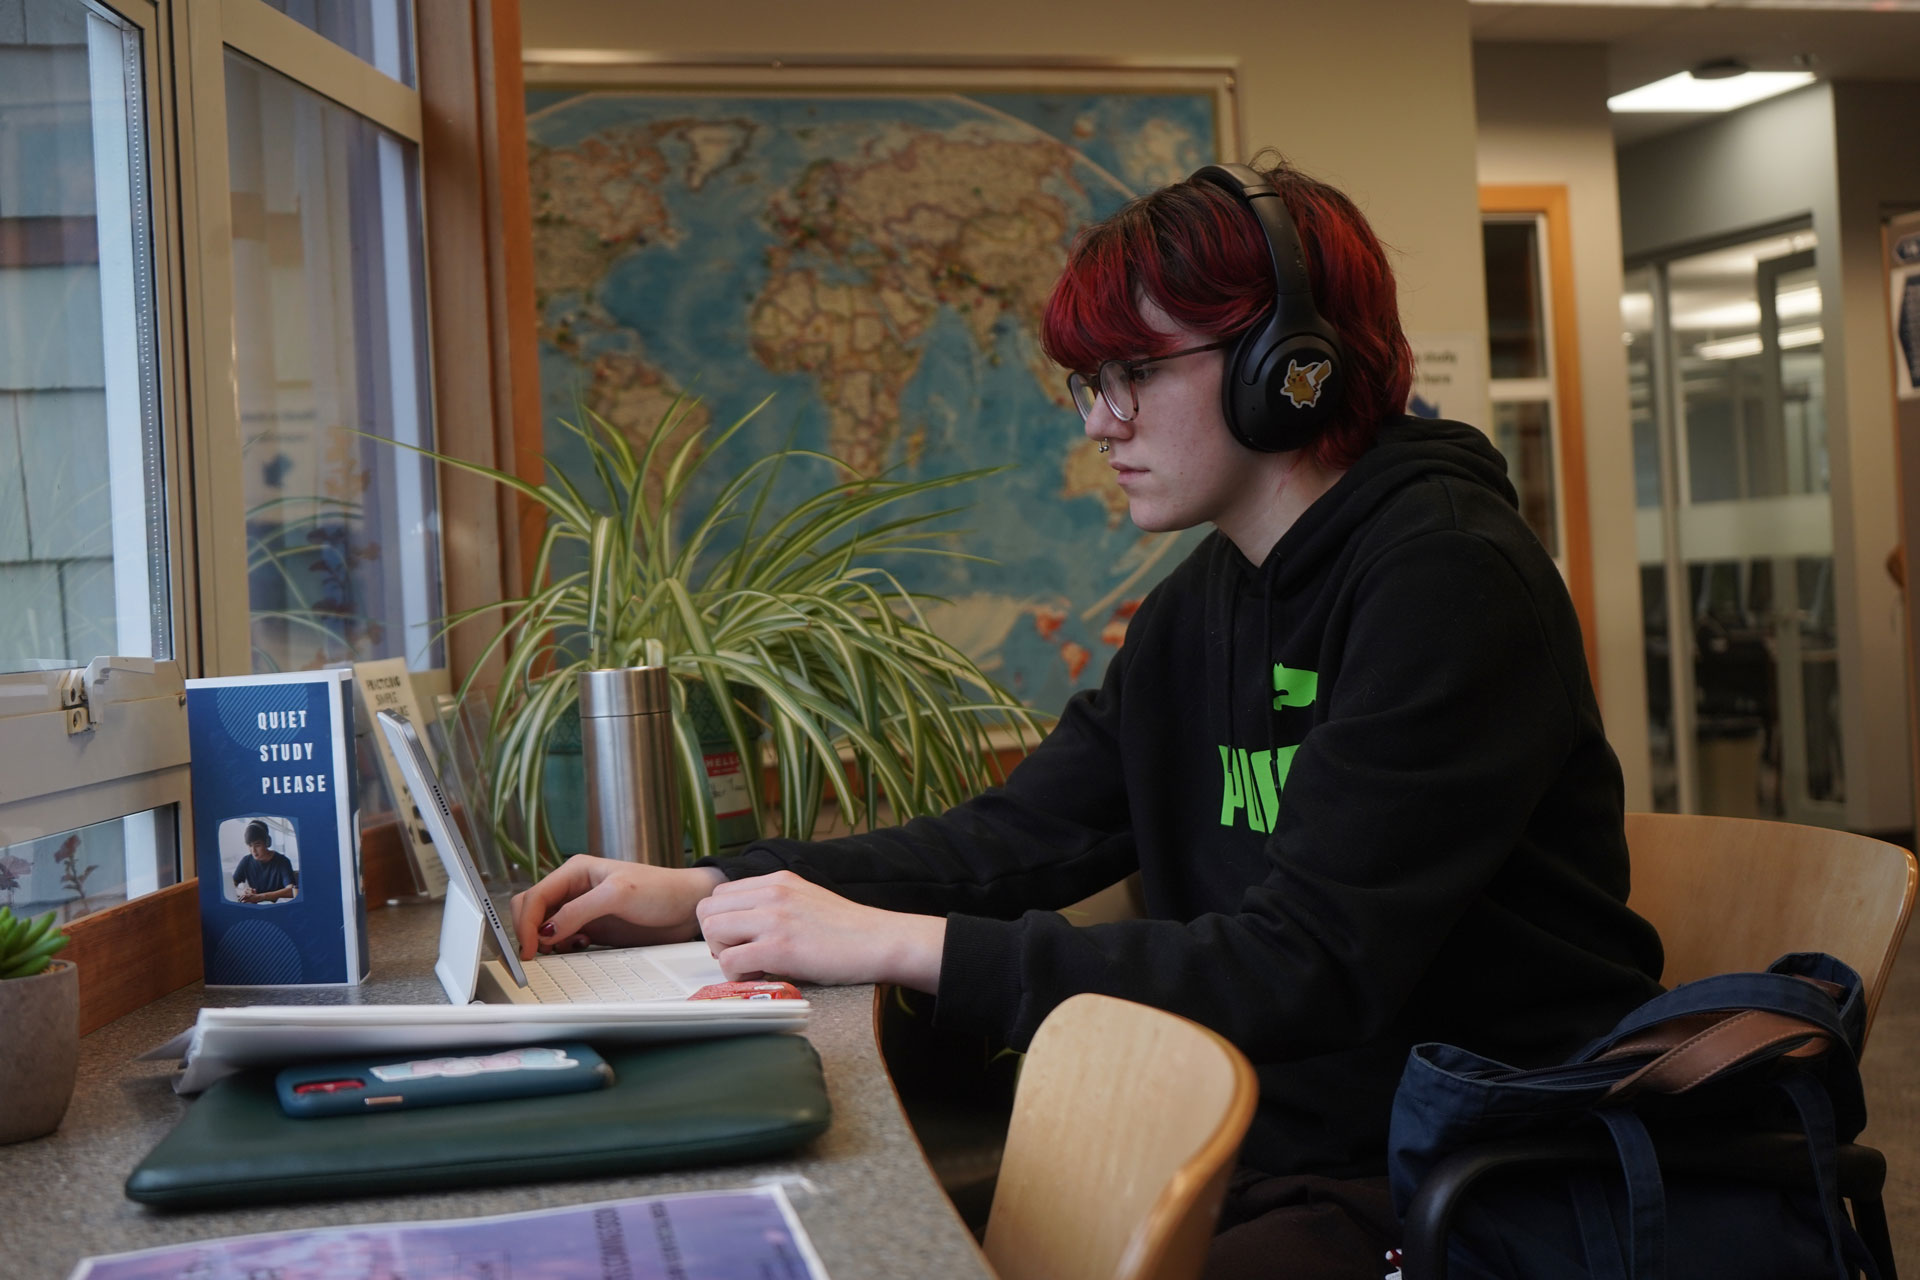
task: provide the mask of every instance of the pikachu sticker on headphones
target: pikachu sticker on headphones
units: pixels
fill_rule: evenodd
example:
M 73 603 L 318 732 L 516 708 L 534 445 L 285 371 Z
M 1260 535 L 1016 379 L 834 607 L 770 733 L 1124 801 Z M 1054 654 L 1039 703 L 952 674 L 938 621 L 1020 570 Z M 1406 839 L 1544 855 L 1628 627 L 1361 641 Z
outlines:
M 1282 389 L 1294 408 L 1311 408 L 1317 404 L 1323 385 L 1332 370 L 1330 361 L 1322 360 L 1302 366 L 1298 361 L 1290 359 Z

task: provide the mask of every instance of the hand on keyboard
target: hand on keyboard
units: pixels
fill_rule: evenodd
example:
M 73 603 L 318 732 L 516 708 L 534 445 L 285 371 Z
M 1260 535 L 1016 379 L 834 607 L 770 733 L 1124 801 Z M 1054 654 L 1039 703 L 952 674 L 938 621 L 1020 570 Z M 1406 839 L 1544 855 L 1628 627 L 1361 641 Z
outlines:
M 724 877 L 712 868 L 666 868 L 577 855 L 512 900 L 513 923 L 521 959 L 531 958 L 537 951 L 566 951 L 593 943 L 621 947 L 690 941 L 700 936 L 694 909 Z
M 946 923 L 945 918 L 884 910 L 856 903 L 786 870 L 723 883 L 695 908 L 703 934 L 728 979 L 739 981 L 770 972 L 798 980 L 831 984 L 890 981 L 931 993 L 937 990 Z

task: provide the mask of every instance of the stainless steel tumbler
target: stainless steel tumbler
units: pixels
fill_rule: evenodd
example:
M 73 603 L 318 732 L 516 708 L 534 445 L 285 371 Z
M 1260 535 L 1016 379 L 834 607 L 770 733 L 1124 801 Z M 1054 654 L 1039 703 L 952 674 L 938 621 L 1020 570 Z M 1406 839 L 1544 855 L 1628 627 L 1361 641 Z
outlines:
M 664 666 L 583 671 L 578 677 L 581 731 L 586 782 L 588 852 L 593 855 L 654 865 L 679 866 L 682 861 L 682 835 L 675 773 L 670 678 Z

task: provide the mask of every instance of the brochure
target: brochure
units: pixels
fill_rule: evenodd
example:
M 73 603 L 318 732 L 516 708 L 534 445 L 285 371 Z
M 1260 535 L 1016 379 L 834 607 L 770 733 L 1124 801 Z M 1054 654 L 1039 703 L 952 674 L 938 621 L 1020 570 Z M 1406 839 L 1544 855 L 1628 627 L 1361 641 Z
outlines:
M 357 780 L 351 757 L 354 700 L 351 671 L 330 670 L 186 680 L 193 805 L 193 844 L 198 883 L 205 981 L 208 987 L 360 983 L 368 974 L 367 926 L 359 863 Z
M 81 1261 L 70 1280 L 249 1280 L 267 1275 L 279 1280 L 471 1280 L 475 1277 L 627 1277 L 643 1280 L 827 1280 L 825 1271 L 782 1187 L 768 1186 L 732 1191 L 674 1194 L 462 1220 L 368 1224 L 207 1240 Z
M 442 862 L 433 849 L 431 836 L 384 735 L 374 730 L 371 734 L 405 839 L 405 849 L 416 885 L 425 896 L 438 900 L 446 894 L 447 876 Z M 375 713 L 383 709 L 395 711 L 417 726 L 426 724 L 404 657 L 354 663 L 353 671 L 370 727 Z

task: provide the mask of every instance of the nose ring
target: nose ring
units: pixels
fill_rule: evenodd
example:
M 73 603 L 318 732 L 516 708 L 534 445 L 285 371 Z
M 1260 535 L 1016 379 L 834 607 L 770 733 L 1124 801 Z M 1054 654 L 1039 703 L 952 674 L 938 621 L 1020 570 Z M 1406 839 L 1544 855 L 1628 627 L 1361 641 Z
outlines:
M 1105 454 L 1110 452 L 1111 446 L 1110 438 L 1101 438 L 1099 442 L 1097 452 L 1101 454 Z

